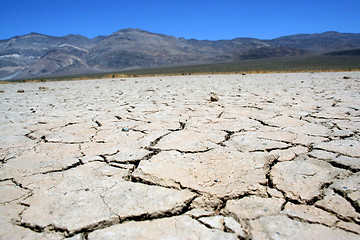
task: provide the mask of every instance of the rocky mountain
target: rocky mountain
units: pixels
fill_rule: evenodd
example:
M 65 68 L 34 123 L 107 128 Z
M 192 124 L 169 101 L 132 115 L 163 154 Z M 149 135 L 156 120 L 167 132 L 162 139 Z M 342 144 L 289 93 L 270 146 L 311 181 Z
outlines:
M 277 38 L 270 40 L 264 40 L 252 38 L 238 38 L 230 40 L 213 41 L 178 38 L 162 34 L 157 34 L 137 29 L 124 29 L 107 36 L 100 36 L 90 39 L 80 35 L 69 35 L 61 37 L 56 37 L 33 33 L 4 40 L 0 40 L 0 79 L 2 80 L 48 76 L 81 74 L 86 73 L 114 71 L 132 68 L 159 66 L 168 66 L 180 64 L 205 63 L 232 61 L 236 61 L 244 59 L 254 59 L 315 54 L 324 54 L 328 52 L 348 50 L 360 48 L 360 34 L 350 33 L 327 32 L 318 34 L 301 34 Z
M 31 33 L 23 36 L 17 36 L 7 40 L 0 40 L 0 79 L 6 79 L 27 78 L 51 74 L 64 71 L 74 63 L 74 57 L 81 62 L 84 62 L 84 58 L 89 49 L 93 47 L 92 40 L 79 35 L 69 35 L 62 37 L 56 37 L 35 33 Z M 86 62 L 83 66 L 87 66 Z

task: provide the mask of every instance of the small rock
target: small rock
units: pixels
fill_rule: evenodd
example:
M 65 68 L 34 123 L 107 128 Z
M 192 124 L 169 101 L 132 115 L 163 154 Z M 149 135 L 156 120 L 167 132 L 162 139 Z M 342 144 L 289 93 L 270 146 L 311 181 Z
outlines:
M 127 127 L 123 127 L 122 130 L 124 132 L 129 132 L 129 128 Z
M 17 90 L 17 93 L 24 93 L 26 91 L 19 89 L 21 90 Z
M 214 102 L 219 100 L 219 98 L 216 93 L 211 92 L 210 95 L 211 93 L 210 97 L 210 101 Z

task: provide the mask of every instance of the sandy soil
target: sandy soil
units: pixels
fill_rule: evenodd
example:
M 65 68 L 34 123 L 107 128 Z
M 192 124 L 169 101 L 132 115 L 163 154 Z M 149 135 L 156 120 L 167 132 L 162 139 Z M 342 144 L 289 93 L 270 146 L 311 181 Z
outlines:
M 301 73 L 159 77 L 34 83 L 0 84 L 1 111 L 0 118 L 0 239 L 7 239 L 277 239 L 360 239 L 360 72 L 332 73 Z

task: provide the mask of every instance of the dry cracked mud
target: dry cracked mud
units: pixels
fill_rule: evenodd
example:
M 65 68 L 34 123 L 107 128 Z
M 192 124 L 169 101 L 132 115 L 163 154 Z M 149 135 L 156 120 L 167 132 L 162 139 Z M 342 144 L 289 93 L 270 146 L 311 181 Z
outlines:
M 338 72 L 334 73 L 301 73 L 149 77 L 121 79 L 1 84 L 0 89 L 1 104 L 0 126 L 0 239 L 360 239 L 360 72 Z

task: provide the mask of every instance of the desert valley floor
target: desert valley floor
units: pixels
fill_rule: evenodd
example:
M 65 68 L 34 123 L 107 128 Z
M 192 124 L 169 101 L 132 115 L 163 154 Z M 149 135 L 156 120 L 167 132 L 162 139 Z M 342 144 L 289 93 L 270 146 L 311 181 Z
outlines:
M 360 72 L 329 72 L 325 73 L 291 73 L 271 74 L 178 76 L 4 84 L 0 85 L 1 112 L 0 121 L 0 239 L 257 239 L 360 239 Z

